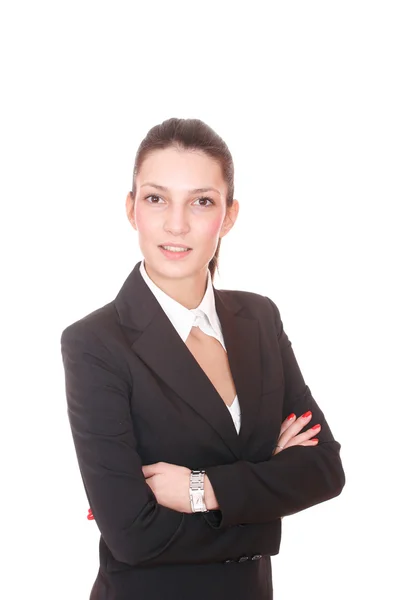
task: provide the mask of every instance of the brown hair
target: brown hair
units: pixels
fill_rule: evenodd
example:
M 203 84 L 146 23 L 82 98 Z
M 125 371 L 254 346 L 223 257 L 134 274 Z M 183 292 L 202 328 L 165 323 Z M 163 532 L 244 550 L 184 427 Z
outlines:
M 171 118 L 151 128 L 141 143 L 136 154 L 133 173 L 132 196 L 136 197 L 136 176 L 143 162 L 152 151 L 163 149 L 173 146 L 179 149 L 200 150 L 219 162 L 223 175 L 228 187 L 227 198 L 227 207 L 232 206 L 234 193 L 234 166 L 232 157 L 227 145 L 219 135 L 210 127 L 199 119 L 187 119 Z M 213 281 L 215 272 L 218 267 L 218 260 L 221 240 L 220 238 L 214 255 L 209 264 L 210 273 Z

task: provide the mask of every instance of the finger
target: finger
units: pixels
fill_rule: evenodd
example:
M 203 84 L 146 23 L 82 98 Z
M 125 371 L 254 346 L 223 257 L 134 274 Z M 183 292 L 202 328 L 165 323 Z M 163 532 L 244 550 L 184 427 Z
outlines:
M 150 479 L 146 480 L 147 485 L 150 487 L 153 492 L 154 494 L 155 492 L 155 488 L 153 487 L 154 483 L 152 479 L 153 478 L 148 478 Z
M 285 432 L 296 419 L 296 415 L 293 413 L 291 413 L 282 423 L 280 430 L 279 437 Z
M 142 471 L 145 475 L 145 477 L 151 476 L 163 472 L 165 463 L 159 462 L 147 465 L 142 465 Z
M 293 413 L 291 413 L 282 423 L 279 434 L 278 439 L 280 439 L 283 434 L 290 426 L 296 419 L 296 415 Z
M 303 442 L 308 440 L 314 437 L 321 431 L 321 426 L 322 425 L 318 424 L 310 428 L 306 431 L 295 436 L 289 440 L 286 444 L 286 446 L 293 445 L 299 445 Z
M 291 423 L 284 433 L 279 439 L 278 444 L 285 447 L 290 439 L 291 439 L 299 433 L 310 421 L 312 417 L 311 411 L 307 411 L 307 412 L 300 416 L 295 421 Z
M 308 440 L 299 444 L 299 445 L 304 446 L 314 446 L 318 445 L 319 441 L 318 438 L 313 438 L 310 440 Z
M 296 436 L 296 437 L 289 441 L 284 448 L 279 447 L 277 446 L 274 451 L 272 456 L 274 456 L 283 450 L 290 447 L 299 446 L 314 446 L 318 445 L 320 439 L 316 438 L 312 438 L 301 442 L 298 441 L 299 436 Z
M 282 445 L 280 438 L 274 448 L 272 455 L 273 456 L 283 450 L 284 448 L 283 443 Z
M 144 465 L 146 466 L 142 466 L 142 470 L 143 474 L 145 477 L 146 478 L 153 476 L 155 473 L 156 475 L 156 471 L 153 465 Z

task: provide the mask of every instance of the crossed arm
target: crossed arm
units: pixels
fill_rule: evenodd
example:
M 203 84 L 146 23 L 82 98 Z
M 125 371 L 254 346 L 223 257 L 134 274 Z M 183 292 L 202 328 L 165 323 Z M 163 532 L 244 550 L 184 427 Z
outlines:
M 192 513 L 189 498 L 189 485 L 190 469 L 177 465 L 161 462 L 143 466 L 142 471 L 159 504 L 179 512 Z M 312 417 L 311 410 L 297 418 L 293 412 L 283 421 L 277 445 L 273 454 L 274 456 L 286 448 L 297 446 L 317 446 L 319 439 L 314 437 L 321 429 L 320 424 L 315 425 L 304 432 L 300 432 L 310 421 Z M 220 507 L 212 485 L 206 473 L 204 480 L 205 503 L 208 510 L 216 510 Z
M 340 445 L 334 438 L 323 413 L 317 404 L 304 380 L 293 351 L 291 343 L 283 327 L 279 311 L 275 303 L 268 298 L 273 310 L 284 375 L 285 390 L 283 409 L 283 415 L 298 416 L 290 425 L 284 422 L 282 427 L 278 445 L 284 447 L 277 449 L 270 460 L 257 463 L 242 461 L 227 465 L 213 466 L 206 470 L 219 505 L 218 521 L 213 525 L 218 528 L 225 527 L 239 522 L 248 524 L 261 523 L 293 514 L 339 495 L 345 484 L 345 476 L 340 457 Z M 319 432 L 319 443 L 313 443 L 308 435 L 312 432 Z M 304 424 L 310 425 L 311 432 L 298 435 Z
M 340 445 L 334 440 L 323 415 L 305 384 L 281 322 L 277 306 L 270 301 L 273 306 L 285 377 L 285 414 L 293 413 L 299 417 L 282 425 L 279 446 L 270 460 L 258 463 L 243 461 L 206 468 L 206 505 L 213 513 L 190 514 L 189 495 L 189 468 L 161 463 L 143 466 L 138 452 L 130 415 L 128 378 L 110 351 L 87 325 L 71 326 L 62 332 L 61 347 L 65 372 L 68 413 L 79 466 L 89 503 L 104 540 L 117 560 L 133 565 L 215 562 L 230 556 L 234 547 L 238 555 L 248 553 L 249 546 L 257 543 L 260 553 L 267 543 L 265 532 L 260 526 L 338 495 L 344 486 L 345 480 L 339 455 Z M 312 410 L 308 423 L 321 424 L 319 443 L 294 443 L 295 436 L 290 437 L 303 422 L 300 415 Z M 245 523 L 250 525 L 243 530 L 232 526 Z
M 318 406 L 304 380 L 281 320 L 279 310 L 274 302 L 268 298 L 274 312 L 276 329 L 284 372 L 285 386 L 284 410 L 288 416 L 282 424 L 278 441 L 273 456 L 270 460 L 258 463 L 240 461 L 230 464 L 206 468 L 205 487 L 205 503 L 208 510 L 218 510 L 211 520 L 205 512 L 205 517 L 213 527 L 219 529 L 241 523 L 261 523 L 292 514 L 339 495 L 345 484 L 345 477 L 340 457 L 340 445 L 334 438 L 322 412 Z M 160 463 L 142 468 L 148 483 L 161 504 L 182 512 L 191 512 L 188 496 L 190 470 L 174 465 Z M 303 431 L 308 424 L 308 429 Z

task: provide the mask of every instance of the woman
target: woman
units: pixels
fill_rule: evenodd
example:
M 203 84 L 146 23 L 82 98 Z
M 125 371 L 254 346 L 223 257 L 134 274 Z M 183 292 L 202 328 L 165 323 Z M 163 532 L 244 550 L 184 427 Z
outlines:
M 126 214 L 137 235 L 144 260 L 136 264 L 114 300 L 67 327 L 61 337 L 69 417 L 79 465 L 92 514 L 100 530 L 100 566 L 90 600 L 264 600 L 272 598 L 271 555 L 278 554 L 281 534 L 281 518 L 339 495 L 346 481 L 339 454 L 340 448 L 301 374 L 275 303 L 270 298 L 251 292 L 214 289 L 213 282 L 221 241 L 236 222 L 239 206 L 235 199 L 232 156 L 223 140 L 203 122 L 193 119 L 170 119 L 150 129 L 136 155 L 132 190 L 126 198 Z

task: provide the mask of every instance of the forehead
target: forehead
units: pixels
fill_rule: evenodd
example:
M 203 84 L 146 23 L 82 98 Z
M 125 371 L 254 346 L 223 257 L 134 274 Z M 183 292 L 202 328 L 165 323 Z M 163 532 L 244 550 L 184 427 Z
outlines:
M 138 186 L 148 181 L 150 181 L 169 188 L 191 189 L 209 186 L 216 187 L 224 191 L 226 185 L 223 176 L 221 167 L 218 161 L 201 151 L 187 150 L 179 150 L 175 148 L 168 148 L 166 149 L 152 151 L 143 162 L 136 178 Z

